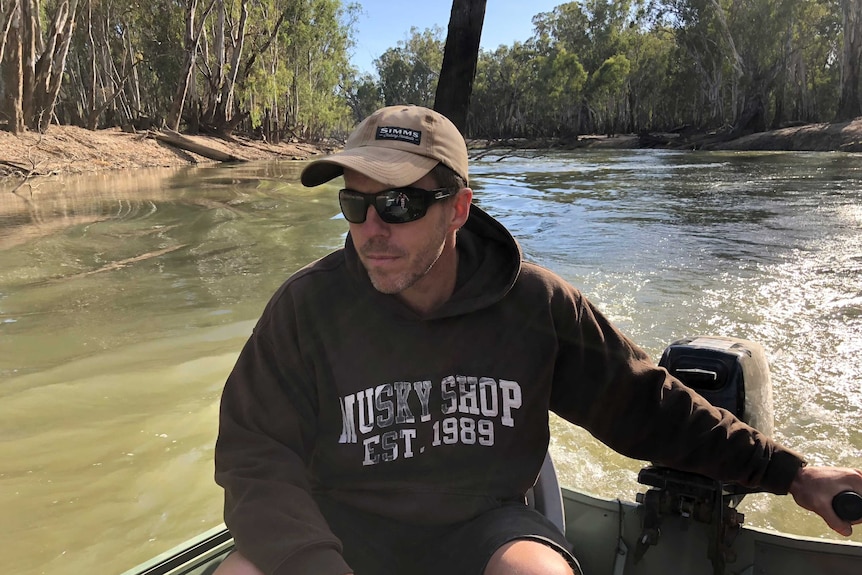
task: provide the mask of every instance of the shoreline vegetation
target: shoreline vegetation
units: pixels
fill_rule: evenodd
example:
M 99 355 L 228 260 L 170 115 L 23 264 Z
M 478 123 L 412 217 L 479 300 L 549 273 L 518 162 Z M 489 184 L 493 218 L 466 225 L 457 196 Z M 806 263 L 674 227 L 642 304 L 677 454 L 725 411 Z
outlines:
M 234 136 L 227 139 L 214 136 L 187 136 L 168 131 L 126 132 L 118 128 L 93 131 L 73 126 L 51 125 L 45 133 L 27 132 L 17 135 L 0 131 L 0 182 L 3 188 L 13 187 L 13 191 L 31 179 L 139 168 L 180 167 L 224 161 L 233 162 L 276 160 L 304 160 L 340 149 L 341 142 L 304 143 L 296 142 L 271 143 Z M 470 140 L 471 157 L 476 158 L 491 153 L 529 149 L 569 150 L 587 148 L 608 148 L 623 149 L 656 148 L 684 150 L 785 151 L 828 151 L 862 153 L 862 116 L 849 122 L 826 124 L 806 124 L 730 138 L 729 134 L 718 132 L 699 133 L 683 130 L 670 133 L 652 133 L 609 135 L 583 135 L 576 138 L 549 140 Z

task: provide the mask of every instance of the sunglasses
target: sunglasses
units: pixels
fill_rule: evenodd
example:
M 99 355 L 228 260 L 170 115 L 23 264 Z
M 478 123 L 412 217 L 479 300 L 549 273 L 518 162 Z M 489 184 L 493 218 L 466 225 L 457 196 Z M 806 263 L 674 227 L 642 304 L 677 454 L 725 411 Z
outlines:
M 342 212 L 346 220 L 351 223 L 365 223 L 369 204 L 373 206 L 382 221 L 392 224 L 406 223 L 420 219 L 425 215 L 429 206 L 435 202 L 451 196 L 459 190 L 455 188 L 441 188 L 430 190 L 413 187 L 400 187 L 388 189 L 374 194 L 367 194 L 348 189 L 339 190 L 339 201 Z

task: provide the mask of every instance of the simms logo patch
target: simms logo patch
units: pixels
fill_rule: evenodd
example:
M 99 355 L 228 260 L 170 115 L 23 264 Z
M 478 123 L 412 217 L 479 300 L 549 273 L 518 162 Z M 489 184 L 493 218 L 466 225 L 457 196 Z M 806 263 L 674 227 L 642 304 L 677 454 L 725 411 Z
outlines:
M 394 140 L 419 145 L 421 141 L 422 132 L 421 131 L 397 127 L 390 127 L 382 126 L 377 128 L 376 137 L 377 140 Z

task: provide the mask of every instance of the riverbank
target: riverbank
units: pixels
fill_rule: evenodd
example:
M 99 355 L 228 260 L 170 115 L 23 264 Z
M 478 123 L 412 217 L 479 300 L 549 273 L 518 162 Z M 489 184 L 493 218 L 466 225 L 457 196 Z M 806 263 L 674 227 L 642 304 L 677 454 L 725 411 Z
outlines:
M 200 153 L 193 152 L 159 140 L 155 132 L 128 133 L 116 128 L 92 131 L 77 127 L 52 125 L 44 134 L 28 132 L 16 135 L 0 130 L 0 178 L 23 178 L 64 174 L 80 174 L 114 170 L 141 168 L 174 167 L 211 163 L 218 161 Z M 331 147 L 304 143 L 288 142 L 275 144 L 238 137 L 228 140 L 211 136 L 182 136 L 183 140 L 192 147 L 199 146 L 206 155 L 225 155 L 244 161 L 269 160 L 302 160 L 332 151 Z
M 33 177 L 66 174 L 78 174 L 138 168 L 173 167 L 212 163 L 218 160 L 160 141 L 153 132 L 127 133 L 118 128 L 92 131 L 77 127 L 52 125 L 44 134 L 26 132 L 17 136 L 0 130 L 0 179 L 13 184 Z M 727 141 L 709 137 L 674 134 L 657 134 L 648 139 L 638 135 L 598 136 L 582 136 L 570 143 L 543 142 L 540 147 L 557 148 L 620 148 L 665 147 L 679 149 L 825 151 L 862 152 L 862 116 L 850 122 L 831 124 L 809 124 L 749 135 Z M 275 144 L 238 137 L 227 140 L 212 136 L 185 136 L 187 142 L 218 155 L 226 155 L 245 161 L 268 160 L 303 160 L 333 151 L 336 146 L 291 142 Z M 513 148 L 536 147 L 536 142 L 514 141 L 502 143 L 473 141 L 470 148 L 506 147 Z
M 472 150 L 511 149 L 565 149 L 602 148 L 625 149 L 658 148 L 689 150 L 776 151 L 830 151 L 856 153 L 862 152 L 862 116 L 850 122 L 805 124 L 731 138 L 724 132 L 697 132 L 626 134 L 609 136 L 601 135 L 583 135 L 574 140 L 518 140 L 498 141 L 476 140 L 469 143 Z

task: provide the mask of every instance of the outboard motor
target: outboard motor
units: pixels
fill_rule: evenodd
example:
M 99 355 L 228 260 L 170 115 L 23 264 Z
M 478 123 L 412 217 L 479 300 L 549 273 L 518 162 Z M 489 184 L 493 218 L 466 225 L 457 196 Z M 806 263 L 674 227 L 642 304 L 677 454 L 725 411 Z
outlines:
M 767 435 L 771 435 L 774 428 L 771 380 L 764 350 L 759 344 L 744 339 L 712 336 L 702 336 L 677 340 L 665 349 L 659 362 L 668 372 L 716 406 L 727 410 Z M 661 517 L 673 515 L 715 525 L 707 553 L 712 562 L 714 573 L 718 575 L 725 573 L 725 563 L 735 559 L 731 546 L 745 518 L 735 509 L 747 491 L 739 486 L 721 483 L 699 475 L 656 466 L 650 466 L 639 471 L 638 482 L 653 487 L 646 492 L 637 494 L 637 501 L 642 504 L 642 531 L 635 553 L 635 561 L 639 560 L 650 546 L 658 543 Z
M 755 342 L 736 338 L 711 336 L 688 338 L 675 341 L 665 349 L 659 362 L 659 366 L 665 367 L 670 374 L 701 395 L 714 405 L 728 410 L 740 419 L 771 437 L 774 428 L 772 390 L 769 368 L 763 347 Z

